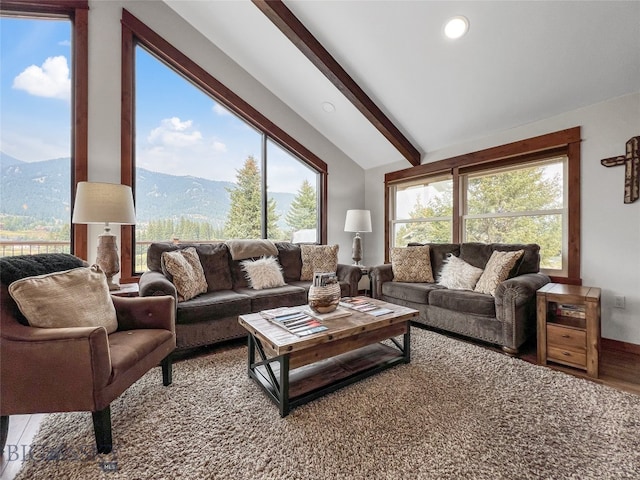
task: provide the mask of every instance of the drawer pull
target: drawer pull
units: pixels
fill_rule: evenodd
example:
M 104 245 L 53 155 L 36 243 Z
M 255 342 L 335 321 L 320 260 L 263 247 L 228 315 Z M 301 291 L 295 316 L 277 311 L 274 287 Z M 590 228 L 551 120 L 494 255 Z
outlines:
M 571 356 L 571 353 L 566 351 L 563 351 L 562 354 L 566 356 Z
M 562 337 L 563 338 L 571 338 L 571 336 L 567 334 L 563 334 Z

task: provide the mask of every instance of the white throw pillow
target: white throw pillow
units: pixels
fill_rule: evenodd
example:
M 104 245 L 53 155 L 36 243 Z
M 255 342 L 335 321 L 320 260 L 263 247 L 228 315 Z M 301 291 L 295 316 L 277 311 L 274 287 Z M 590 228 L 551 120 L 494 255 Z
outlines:
M 241 263 L 242 267 L 245 272 L 251 288 L 258 290 L 284 286 L 285 284 L 281 267 L 276 257 L 263 257 L 257 260 L 246 260 Z
M 483 270 L 473 266 L 454 255 L 450 253 L 441 270 L 438 284 L 450 289 L 473 290 L 482 274 Z

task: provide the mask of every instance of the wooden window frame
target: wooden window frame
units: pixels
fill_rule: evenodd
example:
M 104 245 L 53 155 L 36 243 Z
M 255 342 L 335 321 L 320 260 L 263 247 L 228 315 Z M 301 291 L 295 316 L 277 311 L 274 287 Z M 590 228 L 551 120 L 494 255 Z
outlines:
M 228 109 L 315 170 L 320 173 L 319 210 L 320 242 L 327 243 L 327 185 L 328 167 L 326 163 L 263 115 L 188 57 L 124 8 L 121 21 L 122 27 L 122 54 L 121 153 L 121 183 L 132 187 L 135 195 L 135 45 L 140 44 L 149 52 L 161 60 Z M 135 271 L 135 226 L 121 226 L 121 283 L 137 282 L 139 275 Z
M 71 205 L 74 205 L 77 182 L 88 181 L 88 13 L 89 9 L 88 0 L 2 0 L 0 7 L 0 14 L 6 15 L 39 18 L 64 17 L 69 19 L 72 23 L 72 53 L 71 132 Z M 81 258 L 87 258 L 87 225 L 75 225 L 71 223 L 72 211 L 70 211 L 69 218 L 71 229 L 71 250 L 73 254 Z
M 580 234 L 581 226 L 580 219 L 581 201 L 580 197 L 581 155 L 581 126 L 571 128 L 507 144 L 449 158 L 385 174 L 385 262 L 389 262 L 389 254 L 391 227 L 391 188 L 394 184 L 413 179 L 448 174 L 452 174 L 454 203 L 453 214 L 453 243 L 459 243 L 462 238 L 462 211 L 460 185 L 460 177 L 466 173 L 492 169 L 517 164 L 523 164 L 556 155 L 565 155 L 567 159 L 567 246 L 567 261 L 566 276 L 552 276 L 552 281 L 578 285 L 582 283 L 580 265 Z

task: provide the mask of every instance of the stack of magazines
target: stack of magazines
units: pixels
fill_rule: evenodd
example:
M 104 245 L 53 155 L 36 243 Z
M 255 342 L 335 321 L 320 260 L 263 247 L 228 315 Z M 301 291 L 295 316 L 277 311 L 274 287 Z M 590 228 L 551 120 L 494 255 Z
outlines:
M 318 287 L 324 287 L 338 282 L 337 274 L 330 272 L 315 272 L 313 279 L 313 286 Z
M 259 312 L 261 316 L 275 324 L 280 326 L 296 336 L 302 337 L 314 334 L 329 329 L 317 319 L 308 314 L 299 308 L 283 307 Z
M 390 308 L 381 307 L 370 301 L 369 297 L 359 296 L 356 297 L 343 297 L 340 302 L 340 305 L 360 312 L 369 314 L 377 317 L 383 315 L 394 312 Z

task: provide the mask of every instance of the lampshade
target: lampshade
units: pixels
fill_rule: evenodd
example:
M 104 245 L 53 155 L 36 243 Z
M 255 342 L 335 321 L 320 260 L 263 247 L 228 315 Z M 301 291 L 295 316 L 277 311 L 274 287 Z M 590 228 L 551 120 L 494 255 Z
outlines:
M 135 224 L 136 220 L 131 187 L 126 185 L 94 182 L 78 182 L 72 222 L 81 224 L 106 223 L 127 224 L 125 225 Z
M 372 232 L 370 211 L 368 210 L 347 210 L 344 231 L 347 232 Z

